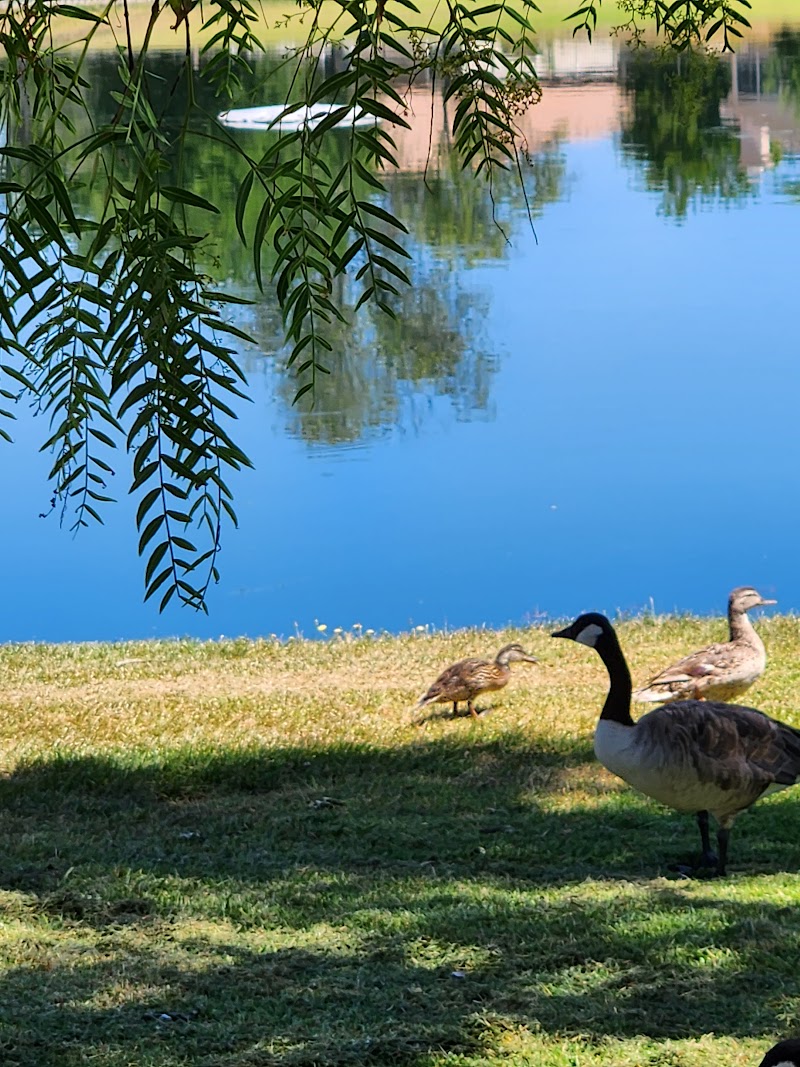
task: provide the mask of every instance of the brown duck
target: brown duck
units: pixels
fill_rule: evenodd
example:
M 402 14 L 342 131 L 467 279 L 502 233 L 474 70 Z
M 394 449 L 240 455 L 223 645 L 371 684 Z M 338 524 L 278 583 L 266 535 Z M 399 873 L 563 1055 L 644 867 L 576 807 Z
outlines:
M 441 673 L 418 703 L 418 708 L 435 703 L 453 703 L 453 715 L 457 714 L 459 701 L 466 701 L 470 715 L 478 718 L 472 702 L 480 693 L 499 690 L 507 684 L 511 676 L 510 662 L 538 662 L 537 658 L 527 654 L 519 643 L 511 643 L 500 649 L 493 661 L 476 658 L 467 658 L 453 664 Z
M 763 598 L 754 588 L 745 586 L 734 589 L 730 594 L 728 603 L 729 641 L 711 645 L 687 656 L 662 671 L 632 694 L 635 702 L 657 702 L 686 699 L 729 701 L 743 694 L 764 671 L 766 664 L 765 648 L 748 617 L 747 612 L 757 606 L 776 604 L 775 600 Z
M 582 614 L 570 626 L 552 635 L 582 643 L 597 650 L 608 671 L 610 686 L 594 735 L 595 755 L 606 768 L 644 794 L 678 811 L 696 813 L 703 846 L 699 867 L 714 868 L 714 874 L 725 875 L 729 832 L 736 817 L 764 795 L 792 786 L 800 780 L 800 730 L 773 719 L 757 709 L 725 703 L 692 700 L 674 701 L 653 709 L 635 722 L 631 716 L 631 677 L 612 624 L 599 613 Z M 718 822 L 718 856 L 712 853 L 709 840 L 709 813 Z

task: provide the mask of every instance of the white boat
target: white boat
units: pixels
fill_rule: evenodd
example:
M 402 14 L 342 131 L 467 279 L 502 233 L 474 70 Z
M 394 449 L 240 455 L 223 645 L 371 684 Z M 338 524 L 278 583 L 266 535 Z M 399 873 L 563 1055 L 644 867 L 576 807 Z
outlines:
M 327 103 L 319 103 L 312 105 L 297 106 L 282 104 L 236 109 L 221 112 L 218 116 L 218 121 L 228 127 L 242 129 L 274 130 L 283 132 L 297 130 L 303 127 L 313 128 L 329 115 L 347 105 Z M 357 126 L 373 124 L 376 120 L 375 116 L 361 113 L 357 114 L 354 108 L 348 107 L 346 112 L 334 125 Z

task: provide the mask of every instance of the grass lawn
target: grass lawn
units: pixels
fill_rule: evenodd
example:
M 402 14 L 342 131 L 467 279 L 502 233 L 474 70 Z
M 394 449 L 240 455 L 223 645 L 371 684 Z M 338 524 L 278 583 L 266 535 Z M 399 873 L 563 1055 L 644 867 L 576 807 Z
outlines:
M 263 44 L 270 46 L 297 45 L 306 39 L 317 5 L 296 0 L 262 0 L 254 6 L 258 14 L 257 35 Z M 786 23 L 796 25 L 800 22 L 800 7 L 797 0 L 751 0 L 751 10 L 737 4 L 737 9 L 744 11 L 752 27 L 744 39 L 768 37 Z M 569 38 L 575 23 L 565 21 L 571 13 L 582 6 L 581 0 L 538 0 L 541 11 L 530 16 L 537 33 L 547 40 L 554 36 Z M 152 48 L 181 50 L 185 45 L 185 34 L 174 30 L 175 17 L 169 6 L 165 5 L 151 38 Z M 92 50 L 109 49 L 124 43 L 125 29 L 121 3 L 109 15 L 109 23 L 113 30 L 103 30 L 94 37 Z M 613 0 L 605 0 L 598 9 L 597 38 L 601 41 L 616 26 L 627 22 L 628 17 Z M 152 5 L 144 0 L 131 0 L 129 7 L 132 37 L 138 47 L 144 37 Z M 417 20 L 437 26 L 445 24 L 447 7 L 444 0 L 413 0 L 420 11 Z M 330 27 L 338 16 L 341 28 L 350 24 L 347 18 L 342 19 L 342 6 L 339 2 L 326 4 L 323 0 L 318 13 L 320 25 Z M 86 23 L 64 20 L 56 30 L 56 35 L 63 34 L 66 40 L 72 41 L 86 32 Z M 209 18 L 212 9 L 198 5 L 191 19 L 193 29 L 198 32 L 204 17 Z M 411 23 L 416 19 L 413 14 L 400 6 L 399 10 Z M 515 24 L 508 20 L 508 30 L 515 30 Z M 220 29 L 218 24 L 206 36 Z M 579 34 L 578 40 L 585 40 L 585 34 Z M 201 36 L 196 44 L 206 39 Z M 96 11 L 103 7 L 99 2 Z
M 739 819 L 732 835 L 729 879 L 696 883 L 669 875 L 667 863 L 698 848 L 694 823 L 638 796 L 595 764 L 590 737 L 607 685 L 598 656 L 535 630 L 301 641 L 1 647 L 0 810 L 0 1063 L 30 1067 L 248 1067 L 370 1064 L 445 1067 L 511 1064 L 541 1067 L 754 1067 L 772 1039 L 800 1031 L 800 792 L 779 794 Z M 486 699 L 478 722 L 435 706 L 421 724 L 412 704 L 442 667 L 466 654 L 490 654 L 513 638 L 542 658 L 539 665 L 518 665 L 507 689 Z M 723 620 L 664 619 L 627 622 L 620 629 L 635 679 L 725 632 Z M 800 726 L 798 620 L 786 617 L 759 622 L 771 659 L 765 676 L 751 691 L 751 703 Z

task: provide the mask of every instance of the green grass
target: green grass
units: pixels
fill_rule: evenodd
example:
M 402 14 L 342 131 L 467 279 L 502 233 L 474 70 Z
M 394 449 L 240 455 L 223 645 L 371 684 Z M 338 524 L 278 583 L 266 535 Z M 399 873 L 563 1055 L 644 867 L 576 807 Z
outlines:
M 800 812 L 792 790 L 769 799 L 738 820 L 731 839 L 731 877 L 720 882 L 691 882 L 669 875 L 668 862 L 697 850 L 694 821 L 657 807 L 597 767 L 590 738 L 607 684 L 601 662 L 591 651 L 532 630 L 309 641 L 0 647 L 3 684 L 0 730 L 0 1063 L 35 1067 L 243 1067 L 339 1065 L 602 1067 L 754 1067 L 772 1039 L 800 1031 Z M 477 722 L 436 707 L 421 723 L 413 702 L 444 665 L 466 654 L 488 654 L 514 638 L 542 658 L 539 666 L 518 666 L 508 688 L 479 704 L 487 709 Z M 722 620 L 646 619 L 621 624 L 621 636 L 637 682 L 676 656 L 724 634 Z M 749 693 L 751 703 L 800 726 L 798 620 L 786 616 L 759 622 L 771 658 L 766 674 Z
M 300 43 L 305 40 L 316 10 L 312 5 L 302 7 L 293 0 L 263 0 L 256 7 L 259 17 L 255 32 L 262 43 L 271 46 Z M 785 23 L 798 24 L 798 0 L 751 0 L 751 10 L 746 13 L 756 39 L 773 32 Z M 581 5 L 578 0 L 545 0 L 540 3 L 541 11 L 530 17 L 536 32 L 546 39 L 556 36 L 569 38 L 575 21 L 566 22 L 567 17 Z M 166 49 L 182 49 L 184 44 L 182 32 L 173 31 L 174 15 L 167 4 L 151 36 L 151 47 Z M 597 36 L 601 39 L 628 18 L 615 3 L 608 0 L 598 8 Z M 151 5 L 143 0 L 131 0 L 130 11 L 132 38 L 136 44 L 143 39 L 150 16 Z M 125 41 L 122 19 L 112 15 L 111 25 L 114 29 L 95 34 L 92 45 L 94 51 L 113 48 Z M 421 22 L 435 26 L 445 24 L 447 6 L 440 0 L 416 0 Z M 65 40 L 76 39 L 85 31 L 72 20 L 63 20 L 56 28 L 56 36 L 62 33 Z M 319 15 L 320 26 L 331 26 L 335 17 L 341 16 L 341 6 L 321 3 Z M 191 16 L 193 27 L 199 31 L 201 17 Z M 509 21 L 508 29 L 514 29 L 514 24 Z M 409 11 L 409 21 L 414 21 Z

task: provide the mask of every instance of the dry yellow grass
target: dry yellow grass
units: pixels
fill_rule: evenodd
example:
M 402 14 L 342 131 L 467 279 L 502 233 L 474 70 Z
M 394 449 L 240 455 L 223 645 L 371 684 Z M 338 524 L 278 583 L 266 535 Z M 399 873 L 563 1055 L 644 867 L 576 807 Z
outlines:
M 597 657 L 549 638 L 549 630 L 537 629 L 364 637 L 347 634 L 328 640 L 125 643 L 120 645 L 8 646 L 0 650 L 3 716 L 0 722 L 0 761 L 8 769 L 20 753 L 46 752 L 54 743 L 101 750 L 155 743 L 158 747 L 187 744 L 306 744 L 310 741 L 390 745 L 478 730 L 487 738 L 509 730 L 574 738 L 590 736 L 606 686 L 605 670 Z M 422 725 L 414 711 L 415 701 L 445 666 L 466 656 L 492 657 L 502 644 L 517 640 L 541 660 L 537 665 L 515 665 L 508 687 L 477 702 L 485 711 L 477 724 L 465 717 L 453 720 L 446 705 L 427 709 Z M 623 622 L 618 629 L 636 684 L 683 654 L 725 636 L 725 621 L 662 618 Z M 795 658 L 799 624 L 795 617 L 775 617 L 758 623 L 771 656 L 767 673 L 748 693 L 747 701 L 778 717 L 800 724 L 800 700 L 795 699 L 800 670 Z
M 341 7 L 337 4 L 320 4 L 319 9 L 281 0 L 265 0 L 256 6 L 259 18 L 255 26 L 255 33 L 263 43 L 273 46 L 292 46 L 302 43 L 306 38 L 315 12 L 322 28 L 330 27 L 337 17 L 341 18 Z M 749 34 L 758 39 L 768 36 L 781 24 L 797 22 L 796 0 L 759 0 L 748 15 L 753 29 Z M 540 5 L 543 10 L 531 20 L 541 35 L 569 36 L 572 28 L 564 22 L 565 17 L 579 6 L 576 0 L 551 0 Z M 182 26 L 178 31 L 173 29 L 175 17 L 169 5 L 164 5 L 151 36 L 151 44 L 154 49 L 184 50 L 185 37 Z M 127 37 L 120 3 L 111 12 L 108 27 L 104 27 L 93 37 L 92 48 L 109 50 L 125 44 Z M 147 0 L 132 0 L 129 6 L 131 37 L 135 47 L 141 46 L 150 17 L 152 6 Z M 61 45 L 78 41 L 86 30 L 86 24 L 76 24 L 74 20 L 62 19 L 54 21 L 54 40 Z M 609 32 L 612 27 L 627 20 L 616 4 L 604 4 L 599 8 L 598 33 Z M 435 0 L 420 0 L 421 22 L 443 25 L 445 19 L 445 6 Z M 201 46 L 209 35 L 201 32 L 202 20 L 209 17 L 209 9 L 198 6 L 189 17 L 196 45 Z M 99 2 L 94 10 L 102 10 Z

